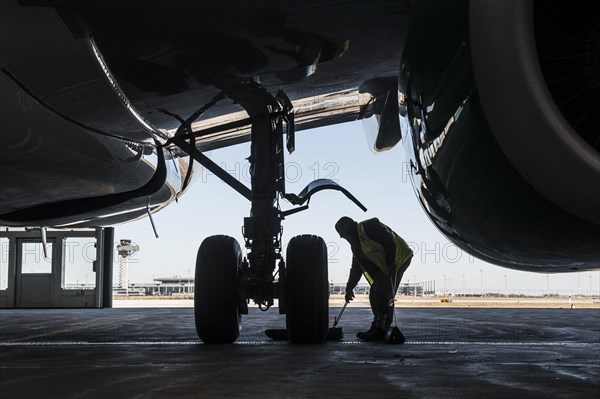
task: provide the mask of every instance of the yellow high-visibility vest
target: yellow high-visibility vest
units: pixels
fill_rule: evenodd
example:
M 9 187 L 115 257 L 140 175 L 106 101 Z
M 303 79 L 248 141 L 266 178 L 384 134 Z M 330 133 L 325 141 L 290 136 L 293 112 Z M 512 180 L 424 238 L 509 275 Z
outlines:
M 384 224 L 379 222 L 376 218 L 357 223 L 358 233 L 361 248 L 365 256 L 375 264 L 385 275 L 389 275 L 384 248 L 380 243 L 373 240 L 367 235 L 364 228 L 364 224 L 373 220 L 376 220 L 393 237 L 395 245 L 395 259 L 394 263 L 397 270 L 409 259 L 413 256 L 413 252 L 405 241 L 390 228 Z M 364 274 L 369 284 L 373 284 L 373 280 L 363 267 Z

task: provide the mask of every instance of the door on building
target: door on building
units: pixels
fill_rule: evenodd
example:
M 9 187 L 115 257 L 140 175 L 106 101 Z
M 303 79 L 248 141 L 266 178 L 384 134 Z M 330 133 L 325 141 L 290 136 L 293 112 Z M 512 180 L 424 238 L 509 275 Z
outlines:
M 56 269 L 54 263 L 56 258 L 54 240 L 49 239 L 47 243 L 47 252 L 48 258 L 44 257 L 43 243 L 39 240 L 35 239 L 17 239 L 16 277 L 16 296 L 15 305 L 22 308 L 27 307 L 53 307 L 54 273 Z

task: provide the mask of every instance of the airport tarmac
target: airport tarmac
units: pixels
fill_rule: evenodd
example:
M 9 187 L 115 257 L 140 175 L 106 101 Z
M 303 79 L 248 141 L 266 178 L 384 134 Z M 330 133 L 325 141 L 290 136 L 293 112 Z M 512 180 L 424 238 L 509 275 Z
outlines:
M 403 345 L 358 342 L 354 334 L 368 325 L 371 317 L 369 308 L 347 308 L 340 324 L 346 333 L 344 340 L 317 345 L 296 345 L 268 340 L 263 333 L 265 328 L 282 327 L 286 320 L 273 309 L 267 312 L 250 309 L 250 315 L 244 316 L 242 334 L 234 345 L 203 345 L 196 338 L 192 308 L 136 308 L 73 310 L 65 309 L 30 310 L 0 309 L 0 397 L 115 398 L 437 398 L 595 398 L 600 390 L 600 311 L 596 309 L 513 309 L 403 308 L 398 310 L 398 322 L 408 341 Z M 340 308 L 331 308 L 332 321 Z

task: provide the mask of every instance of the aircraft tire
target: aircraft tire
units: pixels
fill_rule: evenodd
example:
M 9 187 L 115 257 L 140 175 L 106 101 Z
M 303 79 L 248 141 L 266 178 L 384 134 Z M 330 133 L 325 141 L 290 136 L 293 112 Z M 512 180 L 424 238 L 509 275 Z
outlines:
M 208 344 L 233 343 L 239 336 L 241 318 L 238 307 L 239 295 L 238 273 L 241 263 L 241 250 L 238 242 L 232 237 L 221 235 L 207 237 L 202 243 L 198 251 L 196 265 L 195 280 L 194 310 L 196 331 L 200 339 Z
M 327 246 L 322 238 L 314 235 L 301 235 L 293 238 L 288 245 L 286 257 L 286 279 L 285 283 L 286 301 L 286 323 L 290 340 L 294 343 L 320 343 L 325 342 L 328 330 L 328 321 L 329 311 L 328 307 L 329 291 L 327 260 Z

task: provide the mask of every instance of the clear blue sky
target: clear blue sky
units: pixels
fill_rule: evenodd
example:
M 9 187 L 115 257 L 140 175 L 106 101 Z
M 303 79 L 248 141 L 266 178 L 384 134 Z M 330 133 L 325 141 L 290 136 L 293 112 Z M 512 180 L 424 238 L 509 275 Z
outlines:
M 369 209 L 366 214 L 339 192 L 325 191 L 317 193 L 312 199 L 309 210 L 288 217 L 283 223 L 285 244 L 297 234 L 314 234 L 322 236 L 329 245 L 329 280 L 338 283 L 344 283 L 347 279 L 351 256 L 348 244 L 337 235 L 333 227 L 339 217 L 346 215 L 358 220 L 376 217 L 391 227 L 417 250 L 413 261 L 402 282 L 436 280 L 436 289 L 442 292 L 445 279 L 447 290 L 461 291 L 464 285 L 467 290 L 479 292 L 482 278 L 485 291 L 504 292 L 505 282 L 509 292 L 516 291 L 540 294 L 547 290 L 569 294 L 588 293 L 591 282 L 592 292 L 599 292 L 600 272 L 571 273 L 550 275 L 521 272 L 494 266 L 478 260 L 454 247 L 433 225 L 422 210 L 409 181 L 405 176 L 404 153 L 400 146 L 388 152 L 376 154 L 370 150 L 364 121 L 298 132 L 296 139 L 296 151 L 289 156 L 286 152 L 287 192 L 299 193 L 309 182 L 317 178 L 332 178 L 351 192 Z M 155 239 L 148 218 L 116 227 L 115 239 L 129 238 L 139 244 L 140 250 L 130 262 L 129 274 L 131 282 L 150 282 L 153 277 L 193 275 L 197 249 L 204 238 L 216 234 L 228 234 L 242 242 L 241 226 L 250 209 L 250 203 L 197 163 L 194 185 L 179 200 L 154 216 L 160 237 Z M 243 144 L 207 153 L 209 157 L 249 186 L 248 164 L 249 144 Z M 292 206 L 282 200 L 282 208 L 287 209 Z M 115 280 L 119 266 L 115 265 Z

